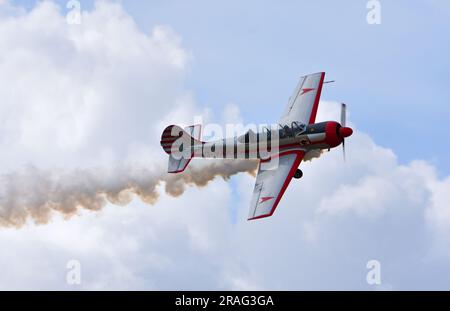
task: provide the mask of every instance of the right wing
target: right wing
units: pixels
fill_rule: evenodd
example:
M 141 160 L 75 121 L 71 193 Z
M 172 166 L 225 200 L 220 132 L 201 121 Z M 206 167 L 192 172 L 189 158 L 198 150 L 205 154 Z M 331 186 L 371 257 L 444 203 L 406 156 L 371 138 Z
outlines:
M 260 162 L 260 165 L 257 176 L 248 218 L 248 220 L 252 220 L 272 216 L 277 206 L 304 156 L 304 151 L 300 150 L 292 150 L 280 154 L 277 168 L 263 170 Z
M 319 73 L 302 76 L 292 96 L 290 97 L 289 102 L 279 122 L 283 125 L 291 125 L 292 122 L 297 121 L 301 122 L 307 125 L 315 122 L 318 106 L 325 75 L 324 71 Z

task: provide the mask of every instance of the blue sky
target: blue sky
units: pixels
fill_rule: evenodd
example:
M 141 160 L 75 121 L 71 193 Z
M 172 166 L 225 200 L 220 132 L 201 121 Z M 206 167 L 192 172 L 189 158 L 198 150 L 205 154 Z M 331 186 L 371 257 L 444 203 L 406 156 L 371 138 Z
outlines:
M 196 99 L 202 105 L 219 109 L 231 101 L 239 106 L 246 121 L 258 123 L 276 121 L 301 74 L 326 70 L 328 79 L 334 79 L 338 82 L 326 87 L 321 98 L 348 102 L 352 121 L 363 131 L 369 133 L 378 144 L 394 149 L 402 163 L 418 158 L 426 159 L 436 164 L 444 175 L 450 172 L 450 165 L 447 160 L 449 149 L 447 141 L 450 134 L 447 118 L 450 114 L 450 92 L 448 88 L 450 80 L 450 41 L 443 35 L 450 27 L 448 16 L 450 8 L 444 1 L 426 1 L 415 3 L 408 1 L 382 1 L 382 25 L 368 25 L 366 21 L 366 0 L 352 1 L 251 1 L 149 1 L 127 0 L 122 2 L 124 9 L 133 16 L 142 31 L 149 32 L 154 25 L 161 24 L 169 26 L 182 37 L 183 45 L 192 55 L 188 77 L 186 81 L 187 87 L 195 92 Z M 32 8 L 35 1 L 12 1 Z M 91 9 L 92 1 L 83 0 L 82 9 Z M 65 1 L 56 1 L 64 7 Z

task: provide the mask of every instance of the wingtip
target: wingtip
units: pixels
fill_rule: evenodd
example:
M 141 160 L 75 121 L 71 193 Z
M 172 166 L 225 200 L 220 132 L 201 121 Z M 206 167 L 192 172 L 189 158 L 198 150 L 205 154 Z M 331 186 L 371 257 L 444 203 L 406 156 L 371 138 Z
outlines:
M 322 74 L 320 75 L 324 75 L 327 73 L 324 71 L 318 71 L 320 72 L 309 73 L 311 74 L 306 74 L 301 76 L 302 78 L 305 77 L 315 75 Z
M 261 219 L 270 217 L 274 214 L 272 213 L 270 214 L 262 215 L 246 219 L 248 220 L 246 221 L 252 221 Z

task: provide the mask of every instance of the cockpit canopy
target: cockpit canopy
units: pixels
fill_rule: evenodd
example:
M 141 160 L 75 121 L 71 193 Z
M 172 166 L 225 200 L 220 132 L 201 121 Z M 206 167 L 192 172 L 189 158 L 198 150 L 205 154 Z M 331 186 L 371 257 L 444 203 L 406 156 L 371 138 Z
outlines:
M 292 137 L 295 137 L 304 132 L 305 132 L 307 126 L 301 122 L 295 121 L 288 125 L 284 125 L 278 124 L 277 128 L 280 140 L 281 139 Z M 247 131 L 246 134 L 242 135 L 238 137 L 238 142 L 243 143 L 256 143 L 259 139 L 260 135 L 264 136 L 264 139 L 271 139 L 273 129 L 271 132 L 270 128 L 264 127 L 262 133 L 256 133 L 252 130 Z
M 278 124 L 279 130 L 279 137 L 282 138 L 294 137 L 302 133 L 306 130 L 306 125 L 300 122 L 296 121 L 295 121 L 288 125 L 289 124 L 284 125 Z

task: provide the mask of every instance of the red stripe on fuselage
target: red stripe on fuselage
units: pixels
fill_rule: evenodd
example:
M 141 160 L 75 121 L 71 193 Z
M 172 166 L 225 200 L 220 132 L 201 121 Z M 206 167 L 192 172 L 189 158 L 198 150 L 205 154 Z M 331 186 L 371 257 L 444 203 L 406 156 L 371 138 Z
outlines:
M 321 144 L 325 144 L 327 140 L 321 140 L 323 141 L 319 141 L 311 143 L 305 146 L 300 144 L 301 143 L 291 143 L 279 146 L 278 148 L 281 152 L 286 149 L 291 148 L 296 148 L 307 149 L 304 147 L 308 147 Z M 256 153 L 261 150 L 257 149 L 245 150 L 241 150 L 246 148 L 244 147 L 246 146 L 242 146 L 237 149 L 239 149 L 237 153 L 239 154 L 248 153 Z M 206 152 L 199 150 L 195 152 L 197 157 L 198 154 L 203 154 Z M 230 148 L 234 149 L 234 145 L 230 145 L 229 144 Z M 271 157 L 278 156 L 278 154 L 275 154 Z M 219 149 L 222 150 L 222 148 Z M 323 148 L 326 149 L 328 148 Z M 267 150 L 262 150 L 265 151 Z M 266 160 L 268 159 L 263 159 Z

